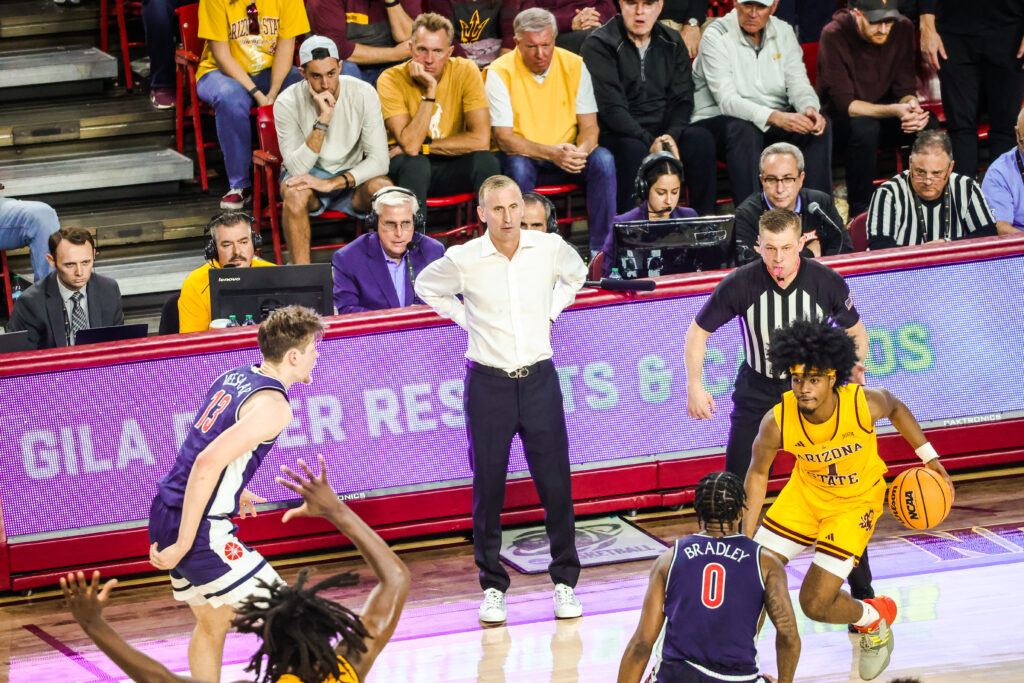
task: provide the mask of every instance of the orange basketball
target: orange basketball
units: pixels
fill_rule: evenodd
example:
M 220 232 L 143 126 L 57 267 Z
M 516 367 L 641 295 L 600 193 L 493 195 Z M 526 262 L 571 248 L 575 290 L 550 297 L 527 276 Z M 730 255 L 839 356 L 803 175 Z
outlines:
M 950 511 L 951 503 L 951 494 L 945 480 L 936 472 L 925 467 L 914 467 L 903 472 L 896 477 L 888 489 L 887 500 L 890 512 L 908 528 L 917 530 L 933 528 L 944 520 Z

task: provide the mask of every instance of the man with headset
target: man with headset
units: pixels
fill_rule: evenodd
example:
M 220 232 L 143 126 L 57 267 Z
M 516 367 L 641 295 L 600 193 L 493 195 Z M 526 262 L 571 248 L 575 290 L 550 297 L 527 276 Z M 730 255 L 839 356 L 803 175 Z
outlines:
M 178 303 L 180 333 L 208 330 L 212 319 L 209 277 L 210 268 L 239 268 L 271 266 L 275 264 L 255 257 L 255 252 L 262 244 L 261 236 L 252 229 L 253 219 L 249 214 L 239 211 L 230 211 L 213 217 L 205 231 L 209 238 L 204 251 L 207 262 L 189 274 L 184 281 Z
M 397 186 L 388 186 L 376 192 L 371 199 L 371 211 L 365 222 L 368 232 L 336 252 L 332 260 L 334 276 L 334 304 L 339 314 L 403 307 L 421 302 L 416 298 L 413 288 L 417 276 L 427 265 L 444 254 L 445 248 L 440 242 L 423 234 L 426 219 L 413 192 Z

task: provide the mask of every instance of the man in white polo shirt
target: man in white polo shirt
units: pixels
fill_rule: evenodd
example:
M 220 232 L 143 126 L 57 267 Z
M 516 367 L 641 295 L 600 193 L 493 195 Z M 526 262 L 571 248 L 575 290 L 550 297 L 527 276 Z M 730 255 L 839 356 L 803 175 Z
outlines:
M 303 42 L 299 52 L 304 81 L 286 89 L 274 102 L 274 115 L 283 163 L 281 178 L 281 191 L 284 203 L 283 224 L 292 264 L 309 263 L 310 215 L 316 216 L 327 210 L 338 210 L 357 217 L 364 217 L 370 207 L 370 199 L 377 190 L 393 184 L 386 176 L 389 162 L 386 137 L 379 100 L 373 87 L 359 79 L 341 75 L 337 47 L 333 41 L 322 36 L 313 36 Z

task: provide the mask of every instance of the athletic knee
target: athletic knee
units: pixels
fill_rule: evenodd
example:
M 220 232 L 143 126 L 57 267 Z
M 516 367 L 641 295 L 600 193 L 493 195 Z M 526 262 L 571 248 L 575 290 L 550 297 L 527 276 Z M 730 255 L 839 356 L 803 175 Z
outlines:
M 285 185 L 282 190 L 282 198 L 285 209 L 291 212 L 297 212 L 306 211 L 310 199 L 312 195 L 312 191 L 308 189 L 296 189 Z
M 809 619 L 816 621 L 824 621 L 828 607 L 831 603 L 833 599 L 827 599 L 817 591 L 801 590 L 799 598 L 802 611 Z

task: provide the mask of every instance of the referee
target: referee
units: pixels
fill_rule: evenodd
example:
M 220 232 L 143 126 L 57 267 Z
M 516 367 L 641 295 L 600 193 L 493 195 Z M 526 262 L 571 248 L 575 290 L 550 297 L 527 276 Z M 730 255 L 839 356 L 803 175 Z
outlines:
M 954 172 L 951 141 L 943 130 L 926 130 L 918 134 L 912 147 L 908 169 L 880 185 L 872 196 L 867 217 L 868 248 L 875 249 L 957 240 L 998 234 L 993 216 L 977 182 L 967 176 Z
M 771 333 L 800 319 L 828 319 L 846 330 L 855 342 L 860 362 L 854 372 L 854 381 L 864 384 L 863 360 L 868 350 L 867 334 L 846 283 L 838 273 L 819 262 L 799 256 L 808 237 L 802 234 L 800 215 L 786 209 L 771 209 L 759 218 L 758 244 L 761 258 L 735 269 L 722 279 L 687 330 L 684 352 L 687 375 L 687 413 L 695 419 L 714 418 L 715 401 L 703 386 L 703 366 L 709 336 L 736 316 L 740 318 L 745 356 L 734 385 L 731 425 L 726 452 L 726 469 L 744 480 L 751 459 L 753 442 L 765 414 L 776 405 L 790 388 L 789 383 L 767 360 L 767 345 Z M 851 595 L 862 600 L 874 597 L 866 550 L 860 562 L 850 575 Z
M 484 598 L 479 610 L 480 621 L 489 624 L 506 621 L 505 594 L 511 579 L 500 563 L 501 525 L 509 451 L 513 437 L 519 433 L 529 469 L 545 512 L 545 524 L 551 547 L 550 577 L 554 583 L 554 613 L 556 618 L 581 617 L 583 608 L 573 592 L 581 569 L 576 549 L 566 426 L 559 380 L 551 359 L 550 331 L 552 322 L 574 299 L 588 272 L 577 251 L 557 234 L 520 230 L 524 203 L 519 186 L 507 176 L 489 177 L 478 190 L 478 216 L 488 226 L 485 235 L 453 248 L 422 271 L 415 281 L 416 294 L 440 315 L 451 319 L 468 332 L 464 404 L 473 473 L 473 525 L 474 553 Z

